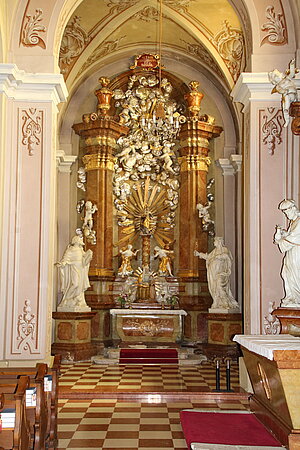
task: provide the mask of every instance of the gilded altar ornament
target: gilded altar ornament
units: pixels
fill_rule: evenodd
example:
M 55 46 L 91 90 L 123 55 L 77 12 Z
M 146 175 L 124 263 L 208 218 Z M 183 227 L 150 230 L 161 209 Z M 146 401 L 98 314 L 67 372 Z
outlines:
M 113 91 L 110 90 L 107 86 L 108 86 L 110 82 L 109 78 L 105 77 L 102 77 L 98 79 L 102 86 L 101 89 L 96 90 L 95 93 L 98 99 L 98 112 L 99 110 L 101 115 L 107 115 L 108 112 L 111 106 L 111 100 L 113 95 Z
M 204 95 L 204 94 L 198 91 L 199 83 L 198 81 L 192 81 L 188 84 L 191 90 L 190 92 L 184 95 L 184 97 L 186 101 L 192 118 L 197 118 L 199 115 L 201 102 Z

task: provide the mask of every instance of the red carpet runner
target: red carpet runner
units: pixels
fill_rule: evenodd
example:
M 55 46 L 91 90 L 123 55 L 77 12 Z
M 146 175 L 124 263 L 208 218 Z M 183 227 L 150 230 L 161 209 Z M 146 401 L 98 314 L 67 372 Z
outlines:
M 184 410 L 180 412 L 180 418 L 184 434 L 188 447 L 193 443 L 217 444 L 236 445 L 261 446 L 266 446 L 281 447 L 281 445 L 259 421 L 254 414 L 248 413 L 239 413 L 229 412 L 225 413 L 211 412 L 201 412 Z
M 121 349 L 120 352 L 119 363 L 122 364 L 174 364 L 178 364 L 178 354 L 177 349 L 155 349 L 151 348 L 147 349 L 130 349 Z

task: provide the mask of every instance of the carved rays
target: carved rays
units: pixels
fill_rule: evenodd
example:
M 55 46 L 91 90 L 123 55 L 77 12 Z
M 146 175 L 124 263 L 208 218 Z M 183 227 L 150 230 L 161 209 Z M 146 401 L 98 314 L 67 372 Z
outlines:
M 122 245 L 127 242 L 134 242 L 140 235 L 145 234 L 152 235 L 160 246 L 164 246 L 172 241 L 171 230 L 170 224 L 166 222 L 166 214 L 169 209 L 167 202 L 166 190 L 163 186 L 156 184 L 151 186 L 149 176 L 144 183 L 135 184 L 136 189 L 132 189 L 132 193 L 125 204 L 124 209 L 126 216 L 126 226 L 121 228 L 121 233 L 126 235 L 119 240 L 118 245 Z

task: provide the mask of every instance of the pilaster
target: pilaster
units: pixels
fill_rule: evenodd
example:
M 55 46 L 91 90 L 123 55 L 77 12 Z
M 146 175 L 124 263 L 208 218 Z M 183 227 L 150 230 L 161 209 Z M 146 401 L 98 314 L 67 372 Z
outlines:
M 1 256 L 1 291 L 0 299 L 3 322 L 1 329 L 1 338 L 0 357 L 5 365 L 35 364 L 37 360 L 50 360 L 51 330 L 51 318 L 53 297 L 54 244 L 56 179 L 55 170 L 56 122 L 57 104 L 66 100 L 67 91 L 61 74 L 34 74 L 26 73 L 12 64 L 1 64 L 0 68 L 1 128 L 1 155 L 1 210 L 0 235 L 2 251 Z
M 294 192 L 292 171 L 293 163 L 291 149 L 292 136 L 290 129 L 284 128 L 279 94 L 271 94 L 273 86 L 269 81 L 267 73 L 242 73 L 232 93 L 233 101 L 243 103 L 244 123 L 243 147 L 244 177 L 244 249 L 244 306 L 245 334 L 262 334 L 263 317 L 267 314 L 268 302 L 272 300 L 278 304 L 283 295 L 283 287 L 280 275 L 282 256 L 277 248 L 272 242 L 276 224 L 284 224 L 284 219 L 277 206 L 281 200 L 290 196 Z M 272 270 L 269 269 L 272 261 Z

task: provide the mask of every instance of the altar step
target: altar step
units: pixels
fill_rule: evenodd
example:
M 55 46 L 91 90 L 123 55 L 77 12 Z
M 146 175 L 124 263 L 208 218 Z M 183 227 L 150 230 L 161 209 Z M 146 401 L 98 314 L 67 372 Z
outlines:
M 99 355 L 92 357 L 92 362 L 102 365 L 106 365 L 129 364 L 126 362 L 120 362 L 120 354 L 122 350 L 132 350 L 132 349 L 141 351 L 150 350 L 164 350 L 162 351 L 171 350 L 177 350 L 177 362 L 170 362 L 171 358 L 168 359 L 168 361 L 158 362 L 156 358 L 156 362 L 150 362 L 150 353 L 147 364 L 173 364 L 186 365 L 188 366 L 201 364 L 203 361 L 207 361 L 207 357 L 203 354 L 194 354 L 193 349 L 189 348 L 184 348 L 172 349 L 174 348 L 160 346 L 155 348 L 144 345 L 135 345 L 125 348 L 127 349 L 122 349 L 114 347 L 109 348 L 105 348 L 103 355 Z M 143 357 L 137 357 L 137 354 L 135 354 L 135 362 L 131 358 L 131 363 L 138 364 L 145 364 Z
M 120 350 L 119 364 L 178 364 L 178 352 L 176 348 L 168 349 L 170 348 L 162 349 L 149 348 L 145 349 L 124 348 Z

